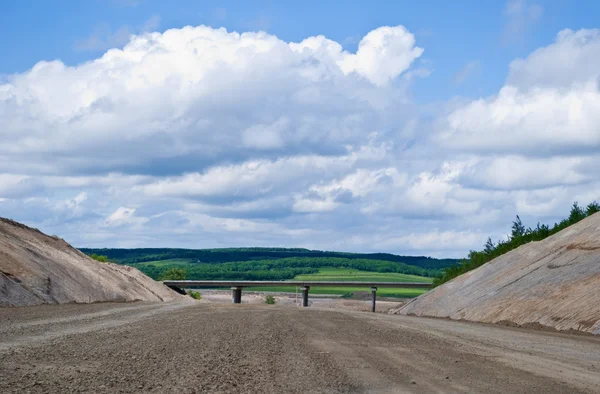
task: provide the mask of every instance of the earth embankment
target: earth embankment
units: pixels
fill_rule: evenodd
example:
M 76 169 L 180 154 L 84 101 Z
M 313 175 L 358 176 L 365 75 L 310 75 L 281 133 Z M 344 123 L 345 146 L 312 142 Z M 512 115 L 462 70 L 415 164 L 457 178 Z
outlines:
M 163 301 L 176 299 L 181 297 L 160 283 L 154 281 L 135 268 L 108 263 L 97 262 L 76 249 L 60 238 L 48 236 L 39 231 L 8 219 L 0 218 L 0 307 L 28 306 L 42 304 L 85 303 L 116 301 L 122 302 L 133 301 Z
M 437 317 L 492 323 L 504 323 L 525 326 L 541 326 L 563 331 L 578 331 L 600 335 L 600 212 L 542 241 L 529 243 L 501 256 L 482 266 L 458 277 L 411 301 L 404 306 L 390 312 L 398 314 Z

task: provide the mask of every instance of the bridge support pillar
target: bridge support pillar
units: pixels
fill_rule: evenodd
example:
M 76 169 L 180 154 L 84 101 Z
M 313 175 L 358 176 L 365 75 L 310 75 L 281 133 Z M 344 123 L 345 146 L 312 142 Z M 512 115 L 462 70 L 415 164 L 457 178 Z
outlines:
M 304 307 L 308 307 L 308 295 L 310 287 L 308 286 L 303 286 L 302 289 L 302 306 Z
M 242 291 L 242 287 L 232 287 L 232 302 L 235 304 L 239 304 L 241 303 Z
M 371 300 L 372 300 L 371 309 L 372 312 L 375 312 L 376 308 L 376 297 L 377 287 L 371 287 L 371 291 L 372 295 Z

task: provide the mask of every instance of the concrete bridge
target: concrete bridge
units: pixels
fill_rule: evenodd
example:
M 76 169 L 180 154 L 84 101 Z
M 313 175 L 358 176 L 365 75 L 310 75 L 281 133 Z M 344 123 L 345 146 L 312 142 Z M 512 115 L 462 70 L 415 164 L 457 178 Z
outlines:
M 428 283 L 410 282 L 373 282 L 351 281 L 222 281 L 182 280 L 168 280 L 162 282 L 167 286 L 181 293 L 186 294 L 182 289 L 187 288 L 210 287 L 231 287 L 232 291 L 232 302 L 237 304 L 241 303 L 242 291 L 243 287 L 269 287 L 294 286 L 302 288 L 302 303 L 303 307 L 308 307 L 308 295 L 311 287 L 325 286 L 346 287 L 358 287 L 371 288 L 372 300 L 372 312 L 375 312 L 377 288 L 413 288 L 430 289 L 432 285 Z

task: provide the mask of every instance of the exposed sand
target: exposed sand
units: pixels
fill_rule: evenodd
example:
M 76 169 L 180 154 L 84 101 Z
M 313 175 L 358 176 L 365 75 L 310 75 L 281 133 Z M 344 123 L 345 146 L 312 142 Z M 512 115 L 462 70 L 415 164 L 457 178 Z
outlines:
M 88 303 L 112 301 L 163 301 L 184 298 L 160 283 L 156 282 L 133 267 L 122 266 L 115 264 L 97 262 L 79 251 L 60 238 L 48 236 L 37 230 L 7 219 L 0 218 L 0 307 L 28 306 L 41 304 L 80 303 Z

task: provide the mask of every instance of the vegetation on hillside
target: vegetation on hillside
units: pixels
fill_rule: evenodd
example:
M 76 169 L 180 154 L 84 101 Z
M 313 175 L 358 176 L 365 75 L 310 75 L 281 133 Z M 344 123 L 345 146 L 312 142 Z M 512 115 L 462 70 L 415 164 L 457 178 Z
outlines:
M 571 209 L 569 217 L 551 227 L 538 223 L 535 228 L 526 228 L 518 215 L 512 226 L 510 235 L 507 240 L 501 240 L 494 244 L 490 237 L 488 239 L 482 251 L 471 251 L 468 256 L 460 265 L 449 267 L 444 270 L 443 275 L 434 279 L 433 285 L 438 286 L 454 278 L 478 267 L 520 246 L 533 241 L 540 241 L 570 226 L 595 213 L 600 211 L 600 204 L 594 201 L 588 205 L 585 209 L 579 206 L 577 202 L 574 203 Z
M 346 268 L 383 273 L 396 273 L 426 277 L 434 277 L 440 274 L 440 270 L 427 269 L 405 264 L 386 261 L 362 259 L 351 259 L 326 257 L 308 258 L 294 258 L 267 260 L 230 262 L 218 264 L 190 263 L 183 260 L 171 260 L 132 264 L 137 268 L 154 279 L 165 280 L 165 275 L 170 275 L 177 270 L 186 270 L 186 279 L 195 280 L 289 280 L 299 275 L 314 274 L 318 272 L 320 268 Z
M 122 264 L 134 266 L 155 280 L 282 280 L 345 280 L 425 282 L 430 283 L 434 277 L 441 275 L 443 268 L 459 264 L 459 259 L 441 259 L 419 256 L 403 256 L 385 253 L 371 253 L 365 254 L 323 251 L 298 248 L 236 248 L 192 250 L 188 249 L 153 248 L 143 249 L 84 249 L 83 253 L 89 254 L 106 255 L 112 261 Z M 320 294 L 350 294 L 370 290 L 359 286 L 355 288 L 335 287 L 318 287 L 312 291 Z M 424 289 L 385 289 L 378 290 L 382 295 L 398 297 L 413 297 L 424 293 Z M 281 288 L 261 288 L 260 291 L 295 291 L 294 287 L 282 285 Z
M 359 260 L 374 260 L 401 263 L 426 269 L 437 270 L 458 264 L 461 260 L 455 259 L 439 259 L 421 256 L 403 256 L 385 253 L 370 253 L 366 254 L 324 251 L 299 248 L 235 248 L 213 249 L 181 249 L 159 248 L 135 249 L 95 249 L 83 248 L 80 250 L 89 255 L 94 253 L 105 255 L 112 261 L 122 264 L 132 265 L 137 263 L 179 259 L 185 259 L 190 262 L 201 264 L 218 264 L 232 262 L 260 261 L 293 258 L 337 258 Z
M 400 273 L 384 273 L 360 270 L 349 268 L 320 268 L 317 274 L 306 274 L 295 277 L 294 280 L 309 281 L 344 281 L 379 282 L 410 282 L 431 283 L 432 278 L 427 278 L 425 277 Z

